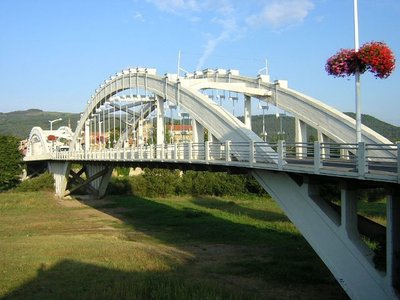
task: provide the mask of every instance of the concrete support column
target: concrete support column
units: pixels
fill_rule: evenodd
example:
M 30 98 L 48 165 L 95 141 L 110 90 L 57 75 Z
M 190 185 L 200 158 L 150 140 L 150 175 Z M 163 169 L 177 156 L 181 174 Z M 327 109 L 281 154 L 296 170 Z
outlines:
M 164 108 L 164 101 L 161 97 L 157 96 L 156 95 L 157 111 L 157 139 L 156 144 L 159 145 L 164 143 L 165 139 L 165 131 L 164 133 L 165 125 L 164 127 L 165 122 L 164 115 L 165 115 Z
M 298 183 L 285 173 L 253 169 L 252 174 L 257 180 L 278 203 L 289 218 L 296 226 L 330 270 L 351 299 L 396 299 L 393 293 L 388 290 L 386 281 L 381 272 L 375 269 L 370 256 L 364 249 L 360 249 L 358 241 L 354 242 L 342 228 L 338 227 L 329 215 L 327 209 L 322 209 L 310 195 L 306 182 L 300 188 Z M 347 228 L 351 236 L 354 231 L 355 211 L 354 203 L 349 202 L 353 196 L 346 190 L 343 205 L 345 210 L 342 222 L 343 228 Z
M 329 146 L 325 145 L 324 144 L 321 148 L 321 157 L 324 158 L 328 158 L 330 157 L 330 153 Z M 320 131 L 318 129 L 318 142 L 321 143 L 329 143 L 330 141 L 330 139 L 324 134 Z
M 192 127 L 193 143 L 204 143 L 204 126 L 194 119 L 192 119 Z
M 139 120 L 138 121 L 138 144 L 139 146 L 144 145 L 144 132 L 143 127 L 144 121 L 145 120 L 141 119 Z
M 209 130 L 208 132 L 208 141 L 214 143 L 218 142 L 218 139 L 213 135 L 212 134 Z
M 84 134 L 85 134 L 84 138 L 85 148 L 84 147 L 85 152 L 91 151 L 90 150 L 90 128 L 89 123 L 87 120 L 85 123 L 85 127 Z
M 390 289 L 394 287 L 397 291 L 397 293 L 400 293 L 400 194 L 392 194 L 387 196 L 387 225 L 386 229 L 387 243 L 386 247 L 387 255 L 386 253 L 387 259 L 386 263 L 387 265 L 387 278 L 388 284 Z
M 307 142 L 307 124 L 298 118 L 295 118 L 295 143 L 304 144 L 308 143 Z M 307 149 L 306 145 L 297 145 L 296 148 L 296 154 L 297 158 L 303 158 L 307 157 Z
M 357 203 L 356 194 L 354 190 L 350 190 L 345 187 L 347 186 L 342 186 L 341 189 L 341 227 L 343 231 L 351 240 L 358 239 L 359 235 L 357 225 L 358 227 L 357 212 Z
M 89 178 L 105 170 L 106 170 L 105 174 L 96 179 L 93 180 L 89 183 L 91 187 L 92 187 L 96 190 L 97 190 L 98 195 L 96 195 L 100 198 L 104 196 L 113 170 L 113 168 L 111 167 L 100 165 L 86 165 L 85 168 L 87 175 L 88 179 Z
M 67 162 L 59 162 L 49 161 L 48 166 L 49 172 L 53 174 L 56 195 L 60 198 L 63 198 L 66 190 L 71 164 Z
M 246 95 L 244 95 L 244 124 L 245 124 L 247 128 L 251 129 L 252 125 L 251 124 L 252 115 L 251 114 L 251 97 Z

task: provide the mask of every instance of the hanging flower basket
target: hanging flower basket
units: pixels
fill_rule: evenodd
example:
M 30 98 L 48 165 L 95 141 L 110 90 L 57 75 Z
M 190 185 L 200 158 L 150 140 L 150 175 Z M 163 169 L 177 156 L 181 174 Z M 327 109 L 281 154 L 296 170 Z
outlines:
M 393 71 L 395 67 L 395 58 L 393 53 L 389 47 L 385 43 L 381 42 L 373 42 L 365 44 L 361 47 L 358 53 L 358 58 L 361 62 L 367 66 L 367 70 L 374 74 L 375 77 L 380 78 L 387 78 Z
M 53 141 L 57 140 L 57 137 L 54 135 L 48 135 L 47 139 L 49 140 L 47 141 Z
M 357 53 L 352 49 L 342 49 L 334 55 L 328 59 L 325 68 L 328 74 L 337 77 L 344 77 L 354 75 L 357 71 L 361 74 L 368 70 L 377 78 L 386 78 L 391 75 L 395 67 L 395 58 L 393 53 L 389 47 L 383 42 L 371 42 L 364 44 Z

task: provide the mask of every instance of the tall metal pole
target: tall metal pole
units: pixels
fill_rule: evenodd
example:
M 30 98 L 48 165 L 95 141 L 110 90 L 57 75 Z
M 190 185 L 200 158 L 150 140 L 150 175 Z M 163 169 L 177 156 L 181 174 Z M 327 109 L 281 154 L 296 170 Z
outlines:
M 361 127 L 361 110 L 360 79 L 360 73 L 358 67 L 357 68 L 355 74 L 355 88 L 356 122 L 356 141 L 357 143 L 362 142 Z M 359 41 L 358 20 L 358 1 L 354 0 L 354 32 L 355 52 L 359 52 Z

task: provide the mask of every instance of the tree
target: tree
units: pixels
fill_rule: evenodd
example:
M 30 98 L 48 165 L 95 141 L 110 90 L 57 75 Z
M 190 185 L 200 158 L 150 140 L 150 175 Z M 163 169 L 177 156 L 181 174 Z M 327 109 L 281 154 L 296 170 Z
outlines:
M 19 181 L 19 177 L 21 173 L 22 169 L 22 155 L 18 148 L 19 146 L 19 139 L 15 137 L 11 136 L 0 136 L 0 191 L 6 190 L 11 188 L 17 185 Z

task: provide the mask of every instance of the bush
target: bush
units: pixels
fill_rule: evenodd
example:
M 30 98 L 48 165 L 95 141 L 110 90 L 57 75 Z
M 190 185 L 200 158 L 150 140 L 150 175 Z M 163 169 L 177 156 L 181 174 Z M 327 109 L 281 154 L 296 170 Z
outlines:
M 1 143 L 0 152 L 0 191 L 7 190 L 16 186 L 19 182 L 22 169 L 22 154 L 18 151 L 19 143 L 19 139 L 15 137 L 9 136 L 0 136 L 0 145 Z
M 245 175 L 234 175 L 222 172 L 212 172 L 190 171 L 182 172 L 179 170 L 157 169 L 152 169 L 146 168 L 141 175 L 129 177 L 115 177 L 111 179 L 107 192 L 110 194 L 130 194 L 142 197 L 151 197 L 158 196 L 165 197 L 169 195 L 211 195 L 218 196 L 243 194 L 250 193 L 262 195 L 266 193 L 264 190 L 253 177 Z
M 131 194 L 131 183 L 128 178 L 124 177 L 112 177 L 108 185 L 107 189 L 107 193 L 111 195 L 119 195 L 124 194 L 122 195 L 127 195 Z
M 142 176 L 147 182 L 147 196 L 160 196 L 164 197 L 170 194 L 175 194 L 178 183 L 180 179 L 180 170 L 156 169 L 152 169 L 146 168 Z
M 53 191 L 54 189 L 54 180 L 53 175 L 47 172 L 43 174 L 42 174 L 37 177 L 29 179 L 26 180 L 21 182 L 15 189 L 15 191 L 22 192 L 26 192 L 47 191 Z

